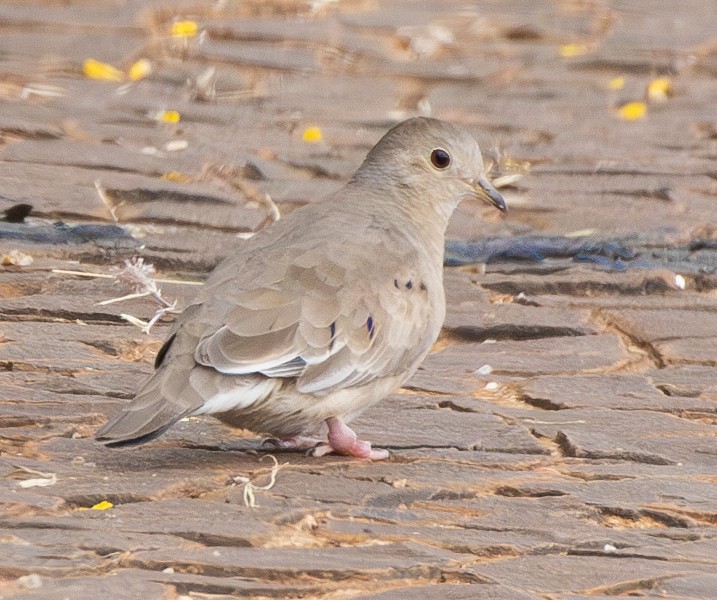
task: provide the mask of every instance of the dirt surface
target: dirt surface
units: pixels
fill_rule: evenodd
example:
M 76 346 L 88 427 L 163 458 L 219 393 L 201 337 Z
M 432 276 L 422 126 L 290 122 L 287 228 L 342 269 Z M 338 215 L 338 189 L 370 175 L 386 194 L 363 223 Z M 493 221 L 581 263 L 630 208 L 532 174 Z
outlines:
M 573 599 L 606 596 L 716 598 L 717 584 L 717 11 L 714 2 L 579 1 L 395 2 L 386 1 L 79 1 L 3 2 L 0 6 L 0 212 L 28 203 L 33 211 L 24 219 L 11 209 L 0 227 L 0 311 L 0 597 L 30 600 L 242 598 L 391 599 Z M 477 135 L 512 210 L 506 215 L 464 203 L 451 223 L 451 240 L 579 235 L 629 246 L 638 255 L 624 260 L 505 260 L 447 269 L 448 321 L 435 351 L 407 386 L 354 422 L 361 435 L 392 452 L 391 460 L 377 463 L 267 451 L 255 435 L 230 430 L 210 419 L 189 418 L 146 447 L 113 452 L 93 442 L 94 430 L 127 401 L 147 372 L 173 316 L 167 315 L 146 335 L 122 315 L 149 320 L 158 307 L 151 297 L 100 304 L 134 292 L 126 277 L 116 278 L 127 258 L 140 257 L 156 266 L 164 297 L 184 307 L 212 266 L 245 236 L 271 222 L 275 204 L 284 214 L 340 185 L 390 125 L 418 113 L 461 122 Z M 82 277 L 54 269 L 106 275 Z

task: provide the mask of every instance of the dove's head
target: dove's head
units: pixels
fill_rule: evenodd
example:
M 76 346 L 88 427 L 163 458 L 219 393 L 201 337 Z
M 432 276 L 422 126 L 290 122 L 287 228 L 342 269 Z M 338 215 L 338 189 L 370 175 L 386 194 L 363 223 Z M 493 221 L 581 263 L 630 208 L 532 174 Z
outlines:
M 436 119 L 418 117 L 406 120 L 393 128 L 375 145 L 353 177 L 352 182 L 363 184 L 370 182 L 385 194 L 396 191 L 394 195 L 415 206 L 420 203 L 430 203 L 439 213 L 450 214 L 461 200 L 471 197 L 480 199 L 503 211 L 507 209 L 505 201 L 485 176 L 481 152 L 475 138 L 464 129 Z

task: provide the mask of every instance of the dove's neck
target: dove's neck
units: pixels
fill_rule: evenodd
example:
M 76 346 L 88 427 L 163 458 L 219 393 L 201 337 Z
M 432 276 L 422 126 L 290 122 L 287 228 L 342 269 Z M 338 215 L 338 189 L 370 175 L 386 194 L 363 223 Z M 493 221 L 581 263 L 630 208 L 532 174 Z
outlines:
M 354 208 L 379 222 L 404 229 L 406 234 L 416 239 L 425 241 L 427 248 L 433 248 L 438 258 L 442 261 L 445 234 L 449 220 L 460 200 L 457 196 L 455 200 L 445 199 L 445 190 L 434 190 L 408 185 L 386 185 L 377 192 L 374 185 L 370 187 L 359 179 L 353 179 L 348 187 L 353 188 L 351 196 L 357 200 Z

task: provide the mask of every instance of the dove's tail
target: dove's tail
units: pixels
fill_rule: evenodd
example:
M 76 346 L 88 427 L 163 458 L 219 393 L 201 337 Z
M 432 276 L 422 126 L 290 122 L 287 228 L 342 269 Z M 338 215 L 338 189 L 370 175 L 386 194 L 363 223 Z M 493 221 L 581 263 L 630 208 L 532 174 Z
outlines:
M 181 352 L 181 346 L 186 346 L 172 336 L 165 344 L 158 354 L 156 363 L 157 369 L 142 386 L 132 401 L 96 433 L 96 439 L 110 447 L 130 446 L 142 444 L 159 436 L 179 420 L 195 411 L 202 405 L 203 401 L 189 384 L 188 376 L 195 364 L 192 351 Z M 172 361 L 163 361 L 171 347 Z
M 172 425 L 192 411 L 177 414 L 176 411 L 167 410 L 166 407 L 148 407 L 143 410 L 133 410 L 131 406 L 125 409 L 97 432 L 96 439 L 109 447 L 123 447 L 143 444 L 156 438 L 169 429 Z M 142 398 L 138 394 L 137 398 Z
M 117 447 L 139 445 L 154 439 L 162 434 L 180 419 L 194 411 L 194 406 L 188 409 L 181 407 L 165 398 L 161 392 L 161 380 L 160 373 L 156 373 L 143 386 L 130 404 L 122 409 L 120 413 L 101 428 L 96 434 L 96 439 L 109 447 Z

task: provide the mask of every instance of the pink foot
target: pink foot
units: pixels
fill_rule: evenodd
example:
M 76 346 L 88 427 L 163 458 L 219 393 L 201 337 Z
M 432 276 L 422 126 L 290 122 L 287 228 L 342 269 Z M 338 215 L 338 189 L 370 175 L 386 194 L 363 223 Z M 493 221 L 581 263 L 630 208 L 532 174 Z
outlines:
M 313 450 L 312 455 L 318 457 L 332 453 L 359 458 L 374 460 L 381 460 L 389 457 L 389 451 L 382 449 L 376 450 L 372 449 L 370 442 L 358 440 L 355 432 L 346 425 L 337 417 L 332 417 L 325 420 L 329 429 L 328 436 L 328 444 L 319 445 Z
M 303 436 L 295 436 L 281 439 L 273 438 L 268 438 L 262 442 L 262 447 L 271 447 L 282 450 L 305 450 L 314 448 L 322 444 L 322 440 L 315 438 Z

